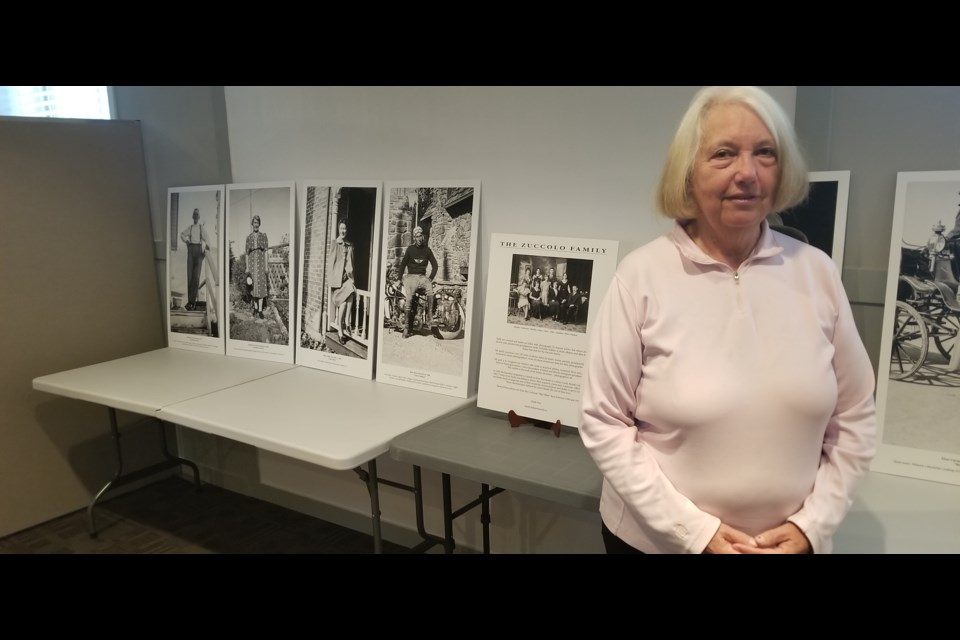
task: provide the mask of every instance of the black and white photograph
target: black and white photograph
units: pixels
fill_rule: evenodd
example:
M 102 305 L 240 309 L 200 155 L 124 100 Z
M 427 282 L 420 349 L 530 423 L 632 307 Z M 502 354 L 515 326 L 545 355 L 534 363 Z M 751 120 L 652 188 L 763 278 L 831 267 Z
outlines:
M 810 191 L 807 199 L 797 206 L 777 214 L 772 214 L 767 218 L 772 229 L 801 240 L 820 249 L 833 258 L 838 268 L 842 270 L 849 190 L 850 171 L 809 172 Z
M 295 222 L 295 195 L 293 181 L 227 185 L 226 223 L 228 239 L 227 263 L 229 279 L 227 342 L 226 354 L 289 363 L 294 361 L 294 344 L 291 334 L 295 291 L 293 285 Z
M 396 182 L 387 184 L 387 208 L 384 230 L 381 273 L 381 297 L 377 365 L 377 381 L 463 397 L 468 395 L 471 330 L 469 321 L 475 276 L 480 190 L 480 181 L 446 181 L 442 182 Z
M 898 174 L 884 316 L 877 398 L 881 445 L 872 467 L 876 470 L 960 485 L 960 430 L 957 418 L 960 413 L 960 350 L 957 346 L 960 327 L 960 171 L 902 172 Z
M 592 286 L 593 260 L 569 258 L 565 256 L 549 255 L 542 256 L 516 252 L 512 257 L 510 271 L 512 276 L 509 288 L 507 311 L 507 323 L 512 324 L 522 324 L 532 327 L 586 333 L 587 321 Z
M 300 257 L 298 312 L 298 340 L 296 350 L 296 362 L 302 365 L 369 379 L 373 377 L 373 354 L 376 337 L 376 311 L 378 280 L 381 191 L 381 182 L 307 181 L 300 186 L 303 209 L 300 224 Z
M 167 278 L 167 306 L 168 346 L 207 352 L 224 353 L 223 304 L 223 290 L 221 286 L 223 221 L 223 185 L 172 188 L 168 189 L 166 270 Z
M 592 310 L 598 308 L 610 285 L 619 257 L 619 242 L 610 240 L 536 236 L 497 233 L 491 235 L 477 403 L 479 407 L 507 413 L 512 410 L 525 418 L 579 427 L 579 404 Z

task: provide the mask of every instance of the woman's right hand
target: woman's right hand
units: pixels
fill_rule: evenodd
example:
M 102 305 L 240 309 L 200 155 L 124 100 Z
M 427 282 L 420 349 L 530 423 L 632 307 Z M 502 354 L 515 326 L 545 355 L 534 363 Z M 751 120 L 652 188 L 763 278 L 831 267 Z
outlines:
M 733 546 L 736 543 L 744 544 L 753 547 L 757 546 L 756 541 L 749 535 L 725 524 L 721 523 L 717 531 L 704 550 L 703 554 L 738 554 L 742 553 Z

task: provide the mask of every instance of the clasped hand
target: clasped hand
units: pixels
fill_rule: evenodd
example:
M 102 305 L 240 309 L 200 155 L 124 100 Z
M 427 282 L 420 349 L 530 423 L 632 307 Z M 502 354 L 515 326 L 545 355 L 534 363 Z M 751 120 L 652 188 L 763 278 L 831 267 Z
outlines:
M 782 525 L 753 536 L 722 523 L 704 551 L 705 554 L 804 554 L 812 552 L 809 541 L 800 529 L 790 521 Z

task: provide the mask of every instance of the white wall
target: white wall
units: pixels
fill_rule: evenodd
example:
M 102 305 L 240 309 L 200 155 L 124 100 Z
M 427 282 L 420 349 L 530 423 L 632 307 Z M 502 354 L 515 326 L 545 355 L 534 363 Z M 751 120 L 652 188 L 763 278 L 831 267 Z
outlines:
M 165 233 L 167 188 L 174 187 L 231 183 L 229 152 L 223 86 L 115 86 L 113 90 L 116 120 L 140 120 L 142 135 L 157 275 L 162 303 L 166 304 L 165 260 L 166 256 Z
M 667 230 L 669 223 L 654 213 L 652 194 L 671 135 L 697 87 L 225 87 L 225 95 L 233 182 L 320 178 L 403 180 L 408 179 L 481 179 L 480 260 L 473 367 L 477 368 L 487 268 L 487 237 L 495 231 L 621 240 L 621 256 Z M 501 552 L 602 552 L 598 516 L 507 493 L 493 500 L 493 550 Z M 358 514 L 370 514 L 365 488 L 353 474 L 304 466 L 275 456 L 263 456 L 273 484 Z M 218 472 L 222 485 L 290 503 L 289 496 L 257 484 L 253 456 L 242 446 L 214 440 L 195 443 L 190 453 Z M 411 495 L 386 487 L 382 489 L 383 519 L 407 528 L 414 526 Z M 425 472 L 428 528 L 439 533 L 439 476 Z M 476 548 L 480 545 L 477 513 L 460 518 L 454 531 L 459 543 Z M 411 468 L 381 457 L 380 472 L 383 477 L 408 481 Z M 773 87 L 769 90 L 793 116 L 796 87 Z M 476 484 L 453 481 L 455 503 L 475 498 Z
M 232 169 L 235 182 L 292 178 L 449 179 L 482 179 L 481 238 L 495 232 L 568 234 L 575 237 L 621 238 L 621 254 L 652 238 L 667 224 L 653 215 L 652 194 L 669 139 L 697 87 L 225 87 Z M 771 87 L 771 92 L 793 116 L 796 91 L 794 87 Z
M 116 119 L 141 121 L 154 239 L 158 242 L 164 242 L 167 188 L 172 187 L 227 183 L 231 181 L 230 170 L 229 145 L 226 126 L 223 87 L 213 86 L 117 86 L 113 89 Z

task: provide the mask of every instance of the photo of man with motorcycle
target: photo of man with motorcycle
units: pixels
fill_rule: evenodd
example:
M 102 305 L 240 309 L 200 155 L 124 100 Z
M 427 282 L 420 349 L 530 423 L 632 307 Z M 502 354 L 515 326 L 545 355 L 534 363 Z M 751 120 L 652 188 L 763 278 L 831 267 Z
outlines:
M 408 378 L 409 372 L 418 371 L 465 376 L 465 342 L 469 335 L 467 324 L 467 303 L 470 283 L 469 278 L 475 231 L 473 221 L 474 190 L 469 187 L 395 187 L 390 192 L 390 206 L 385 224 L 380 345 L 378 349 L 378 362 L 395 368 L 396 375 Z M 378 378 L 385 371 L 378 366 Z
M 398 270 L 403 282 L 404 306 L 404 321 L 403 338 L 409 338 L 413 332 L 414 317 L 416 310 L 416 294 L 418 289 L 422 289 L 425 293 L 424 298 L 425 305 L 424 312 L 427 319 L 428 329 L 433 330 L 436 326 L 432 317 L 432 304 L 434 289 L 434 280 L 438 271 L 438 263 L 432 250 L 426 243 L 422 227 L 418 226 L 413 229 L 413 244 L 407 247 Z M 430 267 L 430 277 L 427 276 L 427 267 Z
M 407 247 L 398 267 L 388 267 L 388 279 L 385 292 L 385 303 L 387 310 L 385 317 L 385 326 L 401 331 L 403 340 L 415 335 L 430 335 L 438 339 L 451 340 L 464 337 L 465 312 L 460 301 L 459 290 L 439 286 L 435 279 L 438 272 L 438 265 L 435 255 L 426 242 L 423 230 L 419 225 L 412 233 L 413 243 Z

